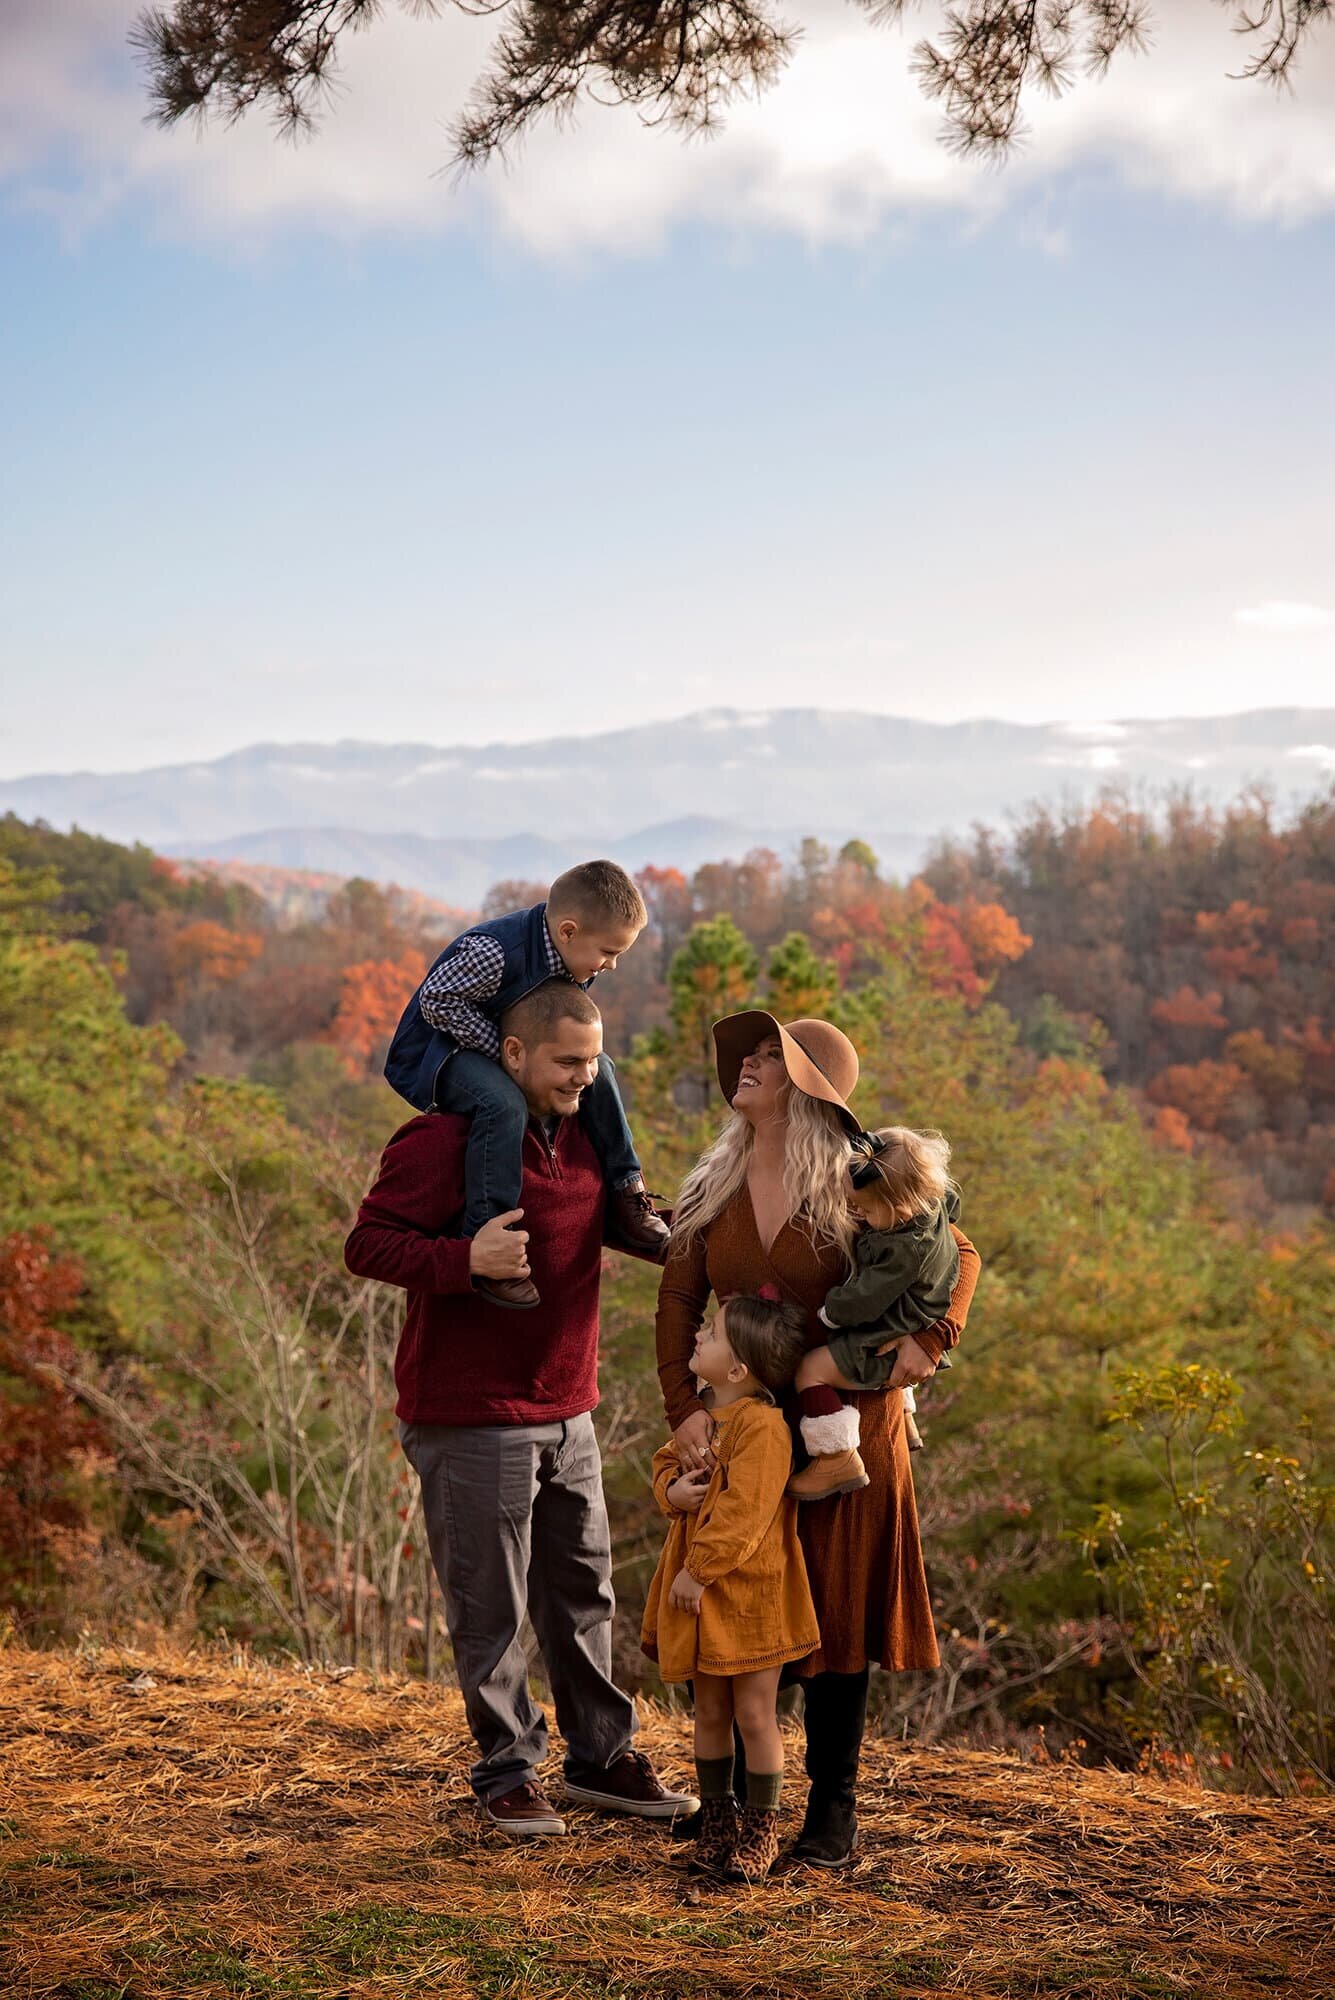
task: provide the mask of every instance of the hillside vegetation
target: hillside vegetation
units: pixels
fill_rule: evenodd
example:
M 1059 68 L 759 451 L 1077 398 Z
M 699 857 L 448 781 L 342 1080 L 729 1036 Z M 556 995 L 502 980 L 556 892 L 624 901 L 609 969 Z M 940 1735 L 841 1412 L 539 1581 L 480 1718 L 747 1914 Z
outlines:
M 573 1810 L 566 1838 L 522 1847 L 483 1829 L 467 1790 L 468 1739 L 457 1695 L 419 1682 L 170 1653 L 34 1653 L 0 1650 L 0 1982 L 7 1993 L 57 2000 L 508 2000 L 964 2000 L 1326 2000 L 1335 1985 L 1330 1919 L 1335 1814 L 1329 1802 L 1225 1799 L 1186 1785 L 990 1754 L 868 1746 L 861 1852 L 850 1874 L 785 1873 L 756 1889 L 691 1889 L 682 1872 L 682 1849 L 645 1824 Z M 649 1708 L 642 1740 L 671 1775 L 689 1770 L 686 1720 Z
M 1180 809 L 1157 821 L 1115 800 L 939 860 L 923 880 L 889 882 L 863 843 L 698 869 L 640 871 L 652 928 L 598 991 L 653 1184 L 669 1196 L 719 1121 L 708 1024 L 758 999 L 786 1018 L 824 1012 L 846 1028 L 862 1051 L 861 1116 L 945 1128 L 985 1271 L 956 1367 L 923 1397 L 928 1448 L 915 1469 L 945 1671 L 876 1683 L 879 1725 L 916 1741 L 1055 1748 L 1085 1761 L 1202 1772 L 1213 1785 L 1291 1795 L 1328 1785 L 1332 1771 L 1331 1436 L 1335 1426 L 1335 1186 L 1331 1182 L 1335 801 L 1318 801 L 1288 825 L 1250 799 L 1223 815 Z M 378 1074 L 393 1021 L 439 941 L 412 904 L 356 880 L 295 921 L 238 883 L 182 875 L 148 851 L 0 821 L 0 1596 L 24 1638 L 219 1636 L 301 1659 L 439 1676 L 449 1661 L 413 1484 L 394 1437 L 391 1365 L 402 1299 L 345 1272 L 341 1243 L 380 1146 L 404 1113 Z M 613 1256 L 606 1272 L 600 1425 L 616 1539 L 619 1673 L 653 1688 L 636 1637 L 660 1531 L 645 1478 L 663 1423 L 653 1365 L 654 1273 Z M 530 901 L 543 885 L 499 883 L 488 909 Z M 1223 1025 L 1185 1027 L 1188 988 Z M 1192 1063 L 1183 1035 L 1216 1037 Z

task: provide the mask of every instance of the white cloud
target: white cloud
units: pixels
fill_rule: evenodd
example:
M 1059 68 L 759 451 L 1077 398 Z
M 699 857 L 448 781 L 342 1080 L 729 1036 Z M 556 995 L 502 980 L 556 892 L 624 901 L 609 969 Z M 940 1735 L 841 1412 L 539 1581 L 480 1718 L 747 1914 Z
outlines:
M 477 780 L 497 782 L 509 782 L 534 779 L 543 779 L 555 776 L 573 777 L 580 774 L 573 768 L 564 771 L 554 766 L 528 765 L 517 765 L 509 767 L 481 766 L 471 774 Z
M 334 100 L 315 140 L 283 144 L 262 117 L 230 129 L 159 131 L 145 124 L 142 88 L 123 52 L 129 13 L 99 0 L 6 0 L 6 65 L 0 80 L 0 176 L 17 202 L 86 229 L 129 201 L 152 202 L 167 225 L 256 241 L 277 228 L 312 224 L 346 232 L 392 229 L 429 232 L 483 214 L 511 238 L 549 255 L 600 245 L 621 249 L 649 247 L 677 222 L 701 219 L 730 228 L 777 228 L 811 239 L 856 240 L 895 222 L 936 213 L 983 219 L 1077 166 L 1113 166 L 1129 183 L 1198 199 L 1245 217 L 1290 221 L 1335 208 L 1335 33 L 1315 31 L 1291 94 L 1229 79 L 1240 58 L 1226 8 L 1163 5 L 1150 54 L 1119 57 L 1106 80 L 1031 106 L 1031 140 L 1002 172 L 961 164 L 938 143 L 939 111 L 924 101 L 907 68 L 911 40 L 934 22 L 929 8 L 909 35 L 875 24 L 849 0 L 803 0 L 789 9 L 805 34 L 784 79 L 760 100 L 736 105 L 717 139 L 686 141 L 668 128 L 646 129 L 629 111 L 586 106 L 574 128 L 538 130 L 517 158 L 457 187 L 447 173 L 449 124 L 483 65 L 495 22 L 456 14 L 432 21 L 395 8 L 349 44 Z M 1066 249 L 1066 230 L 1046 216 L 1028 237 L 1050 255 Z
M 1309 603 L 1284 600 L 1269 600 L 1250 607 L 1238 609 L 1234 614 L 1235 623 L 1245 628 L 1272 634 L 1301 633 L 1325 629 L 1335 620 L 1335 615 L 1325 608 Z
M 1111 771 L 1121 767 L 1122 755 L 1117 749 L 1104 745 L 1097 745 L 1090 748 L 1072 751 L 1069 755 L 1046 753 L 1038 759 L 1042 764 L 1064 768 L 1078 767 L 1093 771 Z
M 309 782 L 335 783 L 358 774 L 301 762 L 274 760 L 268 766 L 270 773 Z
M 447 756 L 429 760 L 402 774 L 393 780 L 394 787 L 404 787 L 435 776 L 459 769 L 463 761 L 457 757 Z
M 1109 721 L 1069 722 L 1060 725 L 1061 732 L 1075 738 L 1096 743 L 1115 743 L 1125 739 L 1132 733 L 1127 725 Z
M 1292 748 L 1287 753 L 1289 757 L 1313 762 L 1324 769 L 1335 770 L 1335 746 L 1314 743 Z

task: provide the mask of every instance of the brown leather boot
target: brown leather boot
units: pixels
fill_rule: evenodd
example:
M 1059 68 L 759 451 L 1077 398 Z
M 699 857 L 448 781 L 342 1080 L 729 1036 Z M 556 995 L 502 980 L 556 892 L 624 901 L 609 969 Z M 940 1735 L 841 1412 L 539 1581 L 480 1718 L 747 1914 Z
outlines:
M 530 1309 L 541 1304 L 540 1295 L 536 1287 L 528 1277 L 510 1279 L 476 1278 L 475 1289 L 494 1304 L 511 1309 Z
M 654 1211 L 653 1199 L 641 1179 L 608 1192 L 609 1216 L 615 1233 L 628 1249 L 658 1261 L 665 1261 L 671 1238 L 670 1229 Z
M 753 1883 L 763 1880 L 777 1859 L 779 1844 L 779 1813 L 774 1810 L 746 1806 L 742 1808 L 740 1829 L 726 1872 L 728 1879 Z
M 729 1795 L 721 1798 L 709 1798 L 702 1800 L 699 1811 L 699 1829 L 688 1865 L 688 1872 L 694 1875 L 720 1876 L 727 1872 L 741 1827 L 736 1800 Z
M 812 1502 L 865 1488 L 870 1482 L 860 1455 L 854 1448 L 839 1453 L 812 1458 L 807 1466 L 788 1481 L 787 1493 L 801 1502 Z

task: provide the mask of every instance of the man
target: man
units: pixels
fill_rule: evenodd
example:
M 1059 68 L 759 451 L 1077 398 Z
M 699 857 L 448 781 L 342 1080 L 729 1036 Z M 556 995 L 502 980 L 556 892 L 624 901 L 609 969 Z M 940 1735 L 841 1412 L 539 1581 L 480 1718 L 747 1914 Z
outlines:
M 597 1007 L 577 984 L 553 980 L 524 995 L 501 1021 L 501 1062 L 527 1101 L 521 1208 L 495 1217 L 470 1238 L 456 1234 L 463 1209 L 467 1119 L 443 1112 L 415 1118 L 393 1135 L 345 1248 L 352 1273 L 404 1287 L 409 1295 L 395 1366 L 401 1441 L 421 1480 L 427 1533 L 442 1591 L 467 1715 L 479 1752 L 470 1777 L 488 1820 L 512 1836 L 559 1834 L 566 1829 L 537 1780 L 547 1747 L 546 1720 L 531 1695 L 520 1629 L 526 1611 L 537 1633 L 566 1746 L 565 1794 L 613 1810 L 659 1819 L 695 1811 L 696 1799 L 665 1790 L 646 1756 L 633 1750 L 635 1707 L 610 1679 L 613 1601 L 609 1532 L 592 1411 L 597 1402 L 598 1301 L 606 1189 L 595 1152 L 574 1113 L 597 1074 L 603 1033 Z M 531 1263 L 542 1304 L 518 1318 L 481 1295 L 476 1280 L 528 1277 Z

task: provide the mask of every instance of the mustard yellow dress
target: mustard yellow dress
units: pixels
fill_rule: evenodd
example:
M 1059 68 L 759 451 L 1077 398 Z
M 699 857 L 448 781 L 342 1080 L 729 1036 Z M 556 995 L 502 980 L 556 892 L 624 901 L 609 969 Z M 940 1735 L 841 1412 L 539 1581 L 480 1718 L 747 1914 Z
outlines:
M 667 1489 L 682 1471 L 674 1444 L 661 1446 L 653 1462 L 653 1492 L 670 1525 L 646 1604 L 640 1643 L 666 1682 L 683 1682 L 697 1673 L 726 1677 L 781 1665 L 804 1657 L 819 1647 L 820 1635 L 797 1528 L 797 1504 L 784 1491 L 792 1469 L 791 1431 L 778 1407 L 757 1397 L 747 1397 L 714 1411 L 716 1465 L 698 1511 L 683 1514 L 667 1500 Z M 682 1567 L 705 1588 L 698 1616 L 678 1610 L 667 1599 L 671 1583 Z

